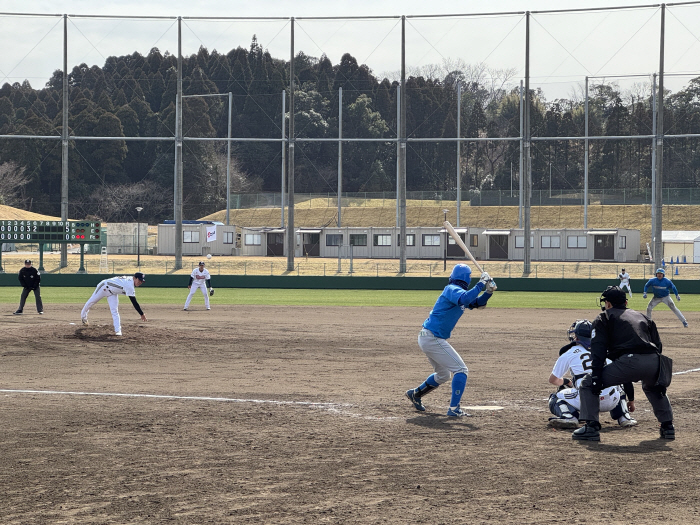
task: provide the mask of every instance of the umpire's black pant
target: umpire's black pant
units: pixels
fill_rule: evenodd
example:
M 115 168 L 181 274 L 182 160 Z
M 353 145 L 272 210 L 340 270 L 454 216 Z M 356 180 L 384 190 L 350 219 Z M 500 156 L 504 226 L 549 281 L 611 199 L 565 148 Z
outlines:
M 604 367 L 601 376 L 603 389 L 610 386 L 631 382 L 641 381 L 643 390 L 653 409 L 655 416 L 659 422 L 673 421 L 673 411 L 667 396 L 659 392 L 654 386 L 658 377 L 659 369 L 659 356 L 656 352 L 652 354 L 625 354 L 610 364 Z M 593 393 L 591 389 L 592 383 L 591 376 L 587 375 L 582 381 L 579 388 L 581 405 L 579 420 L 599 422 L 599 396 Z
M 37 312 L 43 312 L 43 304 L 41 299 L 40 290 L 40 286 L 38 286 L 34 289 L 28 288 L 24 288 L 22 292 L 19 306 L 18 311 L 22 312 L 24 308 L 26 300 L 30 292 L 34 292 L 36 303 Z

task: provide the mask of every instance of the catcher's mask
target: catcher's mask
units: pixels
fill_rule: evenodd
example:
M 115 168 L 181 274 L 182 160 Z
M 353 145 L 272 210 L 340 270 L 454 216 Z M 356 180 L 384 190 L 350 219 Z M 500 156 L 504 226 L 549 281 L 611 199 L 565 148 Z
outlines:
M 599 303 L 602 311 L 605 311 L 605 305 L 606 301 L 610 302 L 613 306 L 618 307 L 624 306 L 627 300 L 626 295 L 618 286 L 608 286 L 605 291 L 604 290 L 599 299 Z
M 592 323 L 585 319 L 583 320 L 575 320 L 567 332 L 570 341 L 579 343 L 586 348 L 590 350 L 592 337 Z

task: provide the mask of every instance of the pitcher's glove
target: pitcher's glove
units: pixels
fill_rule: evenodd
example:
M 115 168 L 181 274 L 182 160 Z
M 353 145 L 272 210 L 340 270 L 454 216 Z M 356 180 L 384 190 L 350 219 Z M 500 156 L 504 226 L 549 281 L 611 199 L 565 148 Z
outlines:
M 213 296 L 214 294 L 214 289 L 212 288 L 210 288 L 209 293 L 210 296 Z

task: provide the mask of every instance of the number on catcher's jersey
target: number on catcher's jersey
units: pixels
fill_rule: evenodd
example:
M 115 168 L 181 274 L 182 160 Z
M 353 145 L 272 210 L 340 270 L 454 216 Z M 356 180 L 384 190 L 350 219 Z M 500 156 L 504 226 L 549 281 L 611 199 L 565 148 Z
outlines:
M 585 371 L 589 371 L 592 370 L 592 360 L 591 356 L 589 352 L 587 352 L 580 355 L 581 363 L 582 366 Z

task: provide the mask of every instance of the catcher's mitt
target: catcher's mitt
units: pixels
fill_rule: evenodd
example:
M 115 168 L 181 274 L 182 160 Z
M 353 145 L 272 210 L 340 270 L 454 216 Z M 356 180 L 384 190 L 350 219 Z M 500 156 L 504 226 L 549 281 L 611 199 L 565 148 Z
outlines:
M 210 288 L 209 295 L 212 296 L 214 295 L 214 289 L 212 288 Z

